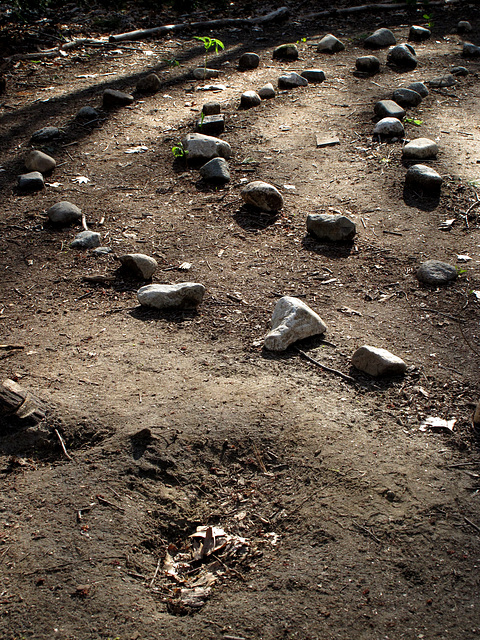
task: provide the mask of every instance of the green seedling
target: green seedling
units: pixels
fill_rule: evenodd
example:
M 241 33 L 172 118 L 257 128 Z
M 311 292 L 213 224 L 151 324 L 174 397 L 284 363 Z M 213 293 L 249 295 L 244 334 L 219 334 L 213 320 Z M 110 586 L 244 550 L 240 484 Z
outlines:
M 163 59 L 162 61 L 167 65 L 171 67 L 181 66 L 178 60 L 176 59 Z
M 461 276 L 466 274 L 467 273 L 467 269 L 456 266 L 455 268 L 457 272 L 457 276 Z
M 202 129 L 203 124 L 205 117 L 205 113 L 202 111 L 200 118 L 200 121 L 198 125 L 200 130 Z
M 433 15 L 431 14 L 426 13 L 422 16 L 426 23 L 429 28 L 433 27 L 434 24 L 433 19 Z
M 219 49 L 224 49 L 224 44 L 219 40 L 215 38 L 211 38 L 206 36 L 201 37 L 199 36 L 194 36 L 194 39 L 198 40 L 203 43 L 205 51 L 204 71 L 204 75 L 206 75 L 207 61 L 208 57 L 208 53 L 213 47 L 215 50 L 217 54 Z
M 423 121 L 419 119 L 413 118 L 406 118 L 408 117 L 404 118 L 404 122 L 406 122 L 412 124 L 416 126 L 421 126 L 423 123 Z
M 182 143 L 179 143 L 179 144 L 172 147 L 172 153 L 175 159 L 179 159 L 181 158 L 186 159 L 188 152 L 189 151 L 185 150 Z

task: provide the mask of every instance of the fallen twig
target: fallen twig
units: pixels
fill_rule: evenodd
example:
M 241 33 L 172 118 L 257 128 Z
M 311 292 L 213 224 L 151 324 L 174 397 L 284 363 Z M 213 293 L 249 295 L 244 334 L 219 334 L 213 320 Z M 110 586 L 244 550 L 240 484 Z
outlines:
M 239 572 L 239 571 L 232 567 L 230 567 L 223 562 L 218 556 L 211 552 L 210 556 L 220 563 L 223 567 L 225 569 L 232 572 L 239 577 L 242 581 L 246 581 L 246 579 L 244 575 Z
M 159 558 L 154 574 L 149 584 L 149 588 L 153 588 L 156 578 L 160 569 L 161 563 L 162 562 L 161 558 Z
M 376 541 L 377 543 L 382 544 L 382 542 L 372 531 L 356 522 L 357 521 L 352 520 L 353 524 L 358 528 L 369 535 L 372 539 Z
M 65 442 L 64 441 L 61 435 L 57 429 L 55 428 L 54 430 L 60 443 L 60 444 L 65 455 L 70 461 L 73 461 L 73 459 L 69 454 L 66 448 Z
M 356 383 L 356 380 L 352 377 L 340 371 L 330 367 L 326 366 L 310 356 L 306 353 L 298 348 L 299 347 L 294 347 L 294 349 L 310 362 L 320 367 L 321 369 L 339 376 L 349 382 Z
M 123 512 L 126 510 L 124 508 L 116 504 L 111 502 L 99 495 L 96 496 L 96 497 L 99 503 L 106 506 L 109 506 Z
M 24 349 L 25 347 L 25 345 L 17 344 L 0 344 L 0 350 L 17 350 Z
M 474 523 L 466 517 L 464 515 L 464 518 L 465 522 L 469 524 L 471 526 L 478 532 L 480 533 L 480 527 Z

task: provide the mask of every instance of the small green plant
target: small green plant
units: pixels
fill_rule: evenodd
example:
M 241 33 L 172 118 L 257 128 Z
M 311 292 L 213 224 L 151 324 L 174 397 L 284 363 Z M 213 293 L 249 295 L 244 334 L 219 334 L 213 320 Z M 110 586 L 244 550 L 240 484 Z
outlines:
M 187 153 L 188 155 L 188 150 L 185 150 L 182 143 L 179 143 L 179 144 L 172 147 L 172 153 L 175 159 L 179 159 L 181 158 L 186 159 Z
M 162 61 L 168 66 L 173 67 L 180 66 L 180 64 L 178 60 L 176 59 L 163 59 Z
M 430 14 L 426 13 L 422 16 L 426 23 L 426 24 L 429 28 L 433 27 L 434 23 L 433 18 L 433 14 Z
M 307 39 L 306 37 L 302 37 L 302 38 L 296 41 L 296 45 L 297 44 L 301 43 L 299 42 L 306 43 Z
M 203 124 L 205 117 L 205 113 L 202 111 L 200 118 L 200 121 L 198 125 L 200 130 L 202 129 Z
M 467 273 L 467 269 L 456 266 L 455 268 L 457 272 L 457 276 L 461 276 L 466 274 Z
M 204 76 L 206 75 L 207 61 L 208 57 L 208 53 L 213 47 L 215 50 L 217 54 L 219 49 L 224 49 L 224 44 L 219 40 L 215 38 L 211 38 L 206 36 L 200 37 L 202 36 L 194 36 L 194 39 L 198 40 L 203 43 L 205 52 L 204 72 Z
M 403 121 L 416 126 L 421 126 L 423 123 L 423 121 L 419 119 L 407 117 L 405 117 Z

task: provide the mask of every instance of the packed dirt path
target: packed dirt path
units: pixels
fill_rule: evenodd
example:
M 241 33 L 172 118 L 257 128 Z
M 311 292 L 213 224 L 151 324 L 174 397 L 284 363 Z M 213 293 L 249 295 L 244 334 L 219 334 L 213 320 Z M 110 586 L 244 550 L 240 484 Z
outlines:
M 432 38 L 416 46 L 418 69 L 403 74 L 385 66 L 386 49 L 376 53 L 383 63 L 381 73 L 368 79 L 352 75 L 365 36 L 378 26 L 391 27 L 399 43 L 419 16 L 398 12 L 318 22 L 294 9 L 288 22 L 258 30 L 234 29 L 212 33 L 226 48 L 208 64 L 221 70 L 221 93 L 200 92 L 191 72 L 204 61 L 193 35 L 83 49 L 48 62 L 24 61 L 11 66 L 1 108 L 0 331 L 2 380 L 10 377 L 46 401 L 48 418 L 37 427 L 26 428 L 11 418 L 0 417 L 0 636 L 7 639 L 217 639 L 464 639 L 479 635 L 480 458 L 471 415 L 479 398 L 480 208 L 470 210 L 480 186 L 479 61 L 461 58 L 462 40 L 454 29 L 460 18 L 472 21 L 471 41 L 480 45 L 480 11 L 465 5 L 435 12 Z M 407 138 L 426 137 L 439 141 L 440 155 L 431 165 L 445 178 L 438 201 L 405 195 L 401 143 L 373 143 L 373 105 L 401 86 L 441 75 L 462 64 L 470 71 L 451 88 L 434 91 L 408 116 L 421 124 L 406 123 Z M 197 169 L 172 157 L 171 148 L 193 129 L 204 102 L 218 99 L 227 118 L 223 138 L 232 145 L 231 182 L 220 189 L 201 183 Z M 197 313 L 163 313 L 139 307 L 135 293 L 142 284 L 120 269 L 117 256 L 130 252 L 145 253 L 160 262 L 153 283 L 201 282 L 208 292 Z M 352 383 L 305 360 L 294 348 L 277 355 L 261 348 L 275 303 L 283 295 L 299 296 L 325 320 L 326 336 L 305 340 L 298 346 L 314 359 L 355 379 Z M 61 127 L 61 137 L 42 148 L 58 161 L 44 191 L 22 196 L 15 186 L 34 131 L 46 125 Z M 57 229 L 47 223 L 44 211 L 61 199 L 76 203 L 112 253 L 100 257 L 68 248 L 78 228 Z M 242 546 L 193 563 L 190 578 L 177 576 L 168 560 L 188 548 L 197 526 L 214 526 L 243 539 Z M 275 82 L 283 70 L 324 69 L 326 82 L 285 92 L 247 112 L 238 109 L 241 92 Z M 350 367 L 350 355 L 363 343 L 385 348 L 406 360 L 409 369 L 403 378 L 374 380 Z M 306 234 L 307 213 L 339 211 L 355 220 L 358 232 L 352 245 L 325 244 Z M 285 206 L 278 216 L 261 215 L 241 205 L 241 179 L 270 181 L 284 194 Z M 101 94 L 107 86 L 133 92 L 138 79 L 152 70 L 165 82 L 160 92 L 113 112 L 101 111 Z M 417 267 L 430 257 L 458 265 L 459 278 L 445 289 L 424 288 L 414 277 Z M 345 42 L 346 50 L 331 57 L 317 54 L 315 44 L 330 31 Z M 271 59 L 275 45 L 298 40 L 300 59 L 288 64 Z M 256 51 L 262 59 L 257 70 L 239 73 L 236 62 L 243 51 Z M 453 431 L 421 429 L 422 421 L 431 416 L 456 420 Z M 75 120 L 76 111 L 87 104 L 100 109 L 100 120 L 86 125 Z M 340 145 L 317 149 L 316 135 L 338 135 Z M 455 220 L 449 231 L 439 229 L 445 220 Z M 197 586 L 195 607 L 186 602 Z M 217 579 L 211 586 L 205 568 Z

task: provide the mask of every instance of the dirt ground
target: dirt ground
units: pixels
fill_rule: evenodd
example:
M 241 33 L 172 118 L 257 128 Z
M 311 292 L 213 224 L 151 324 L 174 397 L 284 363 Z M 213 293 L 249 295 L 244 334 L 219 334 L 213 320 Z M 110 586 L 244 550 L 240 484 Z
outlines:
M 480 395 L 480 208 L 466 212 L 478 197 L 480 182 L 479 62 L 461 58 L 461 39 L 454 28 L 460 18 L 472 21 L 471 41 L 480 44 L 480 9 L 466 4 L 433 11 L 433 38 L 415 46 L 420 64 L 414 72 L 400 73 L 385 66 L 386 50 L 379 51 L 383 71 L 371 79 L 352 75 L 365 36 L 378 26 L 390 26 L 401 43 L 422 16 L 401 11 L 319 20 L 306 17 L 315 7 L 292 4 L 288 22 L 254 29 L 234 28 L 208 33 L 224 42 L 226 50 L 210 60 L 227 89 L 215 94 L 200 91 L 190 72 L 203 61 L 201 46 L 188 32 L 169 38 L 81 48 L 49 61 L 13 61 L 4 66 L 8 91 L 1 97 L 0 342 L 24 347 L 0 350 L 2 380 L 10 377 L 46 401 L 48 418 L 38 426 L 27 428 L 9 418 L 0 418 L 0 637 L 7 639 L 265 639 L 462 639 L 480 636 L 479 590 L 480 540 L 480 457 L 471 417 Z M 372 142 L 374 104 L 400 86 L 441 75 L 460 63 L 471 72 L 453 87 L 434 91 L 409 115 L 422 124 L 406 123 L 407 138 L 428 137 L 439 141 L 440 155 L 433 165 L 445 180 L 438 201 L 405 194 L 401 145 Z M 194 128 L 204 101 L 219 100 L 227 119 L 223 138 L 232 145 L 231 184 L 213 189 L 200 181 L 198 170 L 174 159 L 170 149 Z M 311 357 L 354 378 L 353 384 L 304 360 L 294 348 L 278 355 L 261 349 L 274 306 L 281 295 L 297 295 L 325 319 L 327 334 L 299 344 Z M 160 262 L 153 283 L 201 282 L 208 292 L 197 313 L 161 313 L 139 307 L 135 291 L 142 285 L 120 269 L 117 256 L 130 252 L 147 253 Z M 189 549 L 191 533 L 204 524 L 245 539 L 241 555 L 224 551 L 196 562 L 184 579 L 167 574 L 165 560 Z M 21 195 L 15 186 L 34 131 L 47 124 L 61 127 L 61 138 L 43 148 L 59 163 L 41 193 Z M 55 229 L 46 222 L 45 210 L 61 199 L 76 203 L 113 253 L 101 257 L 68 248 L 78 228 Z M 238 109 L 241 92 L 275 82 L 282 71 L 322 67 L 326 82 L 286 92 L 246 112 Z M 363 343 L 386 348 L 408 362 L 407 374 L 399 380 L 373 380 L 350 367 L 350 355 Z M 337 210 L 355 220 L 358 233 L 352 246 L 328 245 L 306 235 L 306 215 Z M 240 191 L 243 178 L 267 180 L 283 192 L 286 207 L 272 218 L 242 206 Z M 165 84 L 154 96 L 137 96 L 134 105 L 108 113 L 101 110 L 102 91 L 110 87 L 134 92 L 137 80 L 153 69 Z M 420 286 L 414 275 L 418 264 L 431 257 L 459 265 L 458 281 L 442 290 Z M 318 54 L 314 45 L 330 30 L 345 42 L 346 50 L 332 57 Z M 273 47 L 297 40 L 301 58 L 292 64 L 272 60 Z M 457 419 L 452 433 L 419 428 L 428 416 Z M 243 51 L 258 51 L 262 64 L 254 71 L 238 72 L 236 62 Z M 85 104 L 101 109 L 100 121 L 81 125 L 74 115 Z M 197 579 L 204 606 L 191 608 L 182 598 Z M 317 149 L 315 135 L 339 135 L 340 145 Z M 207 568 L 217 577 L 210 592 L 200 580 Z M 127 22 L 127 28 L 163 24 L 161 15 L 154 21 Z M 80 36 L 86 27 L 70 18 L 69 33 Z M 63 453 L 55 430 L 63 437 L 70 460 Z M 455 219 L 450 231 L 440 230 L 442 221 Z

